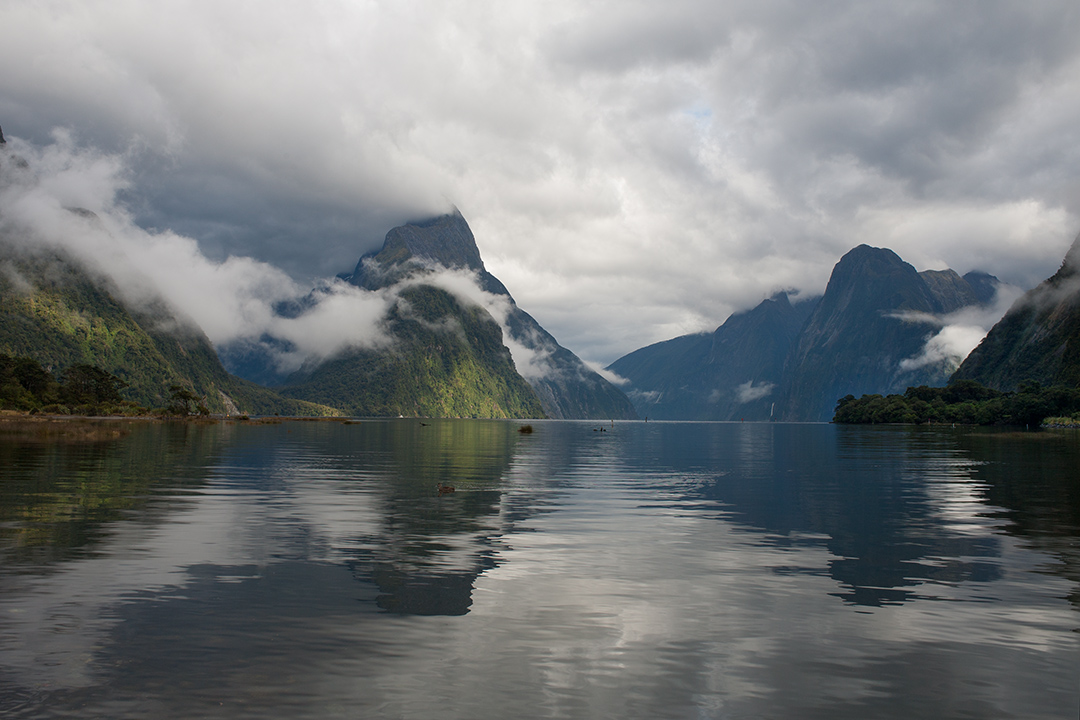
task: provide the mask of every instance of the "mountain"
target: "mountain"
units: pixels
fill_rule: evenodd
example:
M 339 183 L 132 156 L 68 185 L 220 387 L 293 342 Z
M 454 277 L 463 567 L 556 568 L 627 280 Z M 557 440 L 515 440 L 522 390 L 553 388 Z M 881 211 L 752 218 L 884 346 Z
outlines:
M 136 309 L 128 307 L 108 280 L 89 271 L 78 262 L 58 252 L 30 254 L 0 240 L 0 354 L 32 357 L 54 374 L 78 363 L 92 364 L 113 374 L 128 383 L 122 395 L 146 407 L 165 407 L 170 401 L 170 385 L 182 385 L 201 397 L 212 412 L 305 415 L 340 414 L 334 409 L 280 397 L 270 390 L 230 375 L 222 366 L 210 342 L 198 328 L 176 316 L 160 301 Z
M 808 320 L 785 365 L 785 381 L 778 396 L 779 419 L 795 421 L 828 421 L 832 416 L 838 398 L 848 395 L 901 393 L 909 386 L 944 384 L 953 368 L 940 362 L 921 365 L 906 365 L 902 361 L 919 356 L 937 326 L 928 323 L 928 316 L 949 313 L 980 302 L 980 293 L 953 270 L 919 272 L 890 250 L 861 245 L 846 253 L 834 268 L 823 297 Z
M 1080 236 L 1078 236 L 1055 274 L 1017 300 L 1009 310 L 965 360 L 952 377 L 952 381 L 974 380 L 988 387 L 1006 391 L 1016 390 L 1022 382 L 1036 382 L 1046 385 L 1080 386 Z
M 609 369 L 630 381 L 629 395 L 640 415 L 655 419 L 711 420 L 768 420 L 772 415 L 776 389 L 781 382 L 784 363 L 807 318 L 818 302 L 817 298 L 792 304 L 786 293 L 779 293 L 751 310 L 733 315 L 714 332 L 684 336 L 639 349 L 617 360 Z
M 544 411 L 534 391 L 516 371 L 510 353 L 503 344 L 501 329 L 489 313 L 478 306 L 465 305 L 445 290 L 428 285 L 419 285 L 401 290 L 383 325 L 395 344 L 390 349 L 352 349 L 323 362 L 302 368 L 279 390 L 283 395 L 341 407 L 350 415 L 389 416 L 517 418 L 543 417 Z
M 975 271 L 962 277 L 952 270 L 918 272 L 890 250 L 861 245 L 846 253 L 835 267 L 823 297 L 794 304 L 783 293 L 766 300 L 752 310 L 733 315 L 712 334 L 689 335 L 637 350 L 611 364 L 610 369 L 631 381 L 627 391 L 640 413 L 656 419 L 829 421 L 838 398 L 851 394 L 902 392 L 909 385 L 943 385 L 954 367 L 948 361 L 914 362 L 938 328 L 935 317 L 992 300 L 998 283 L 995 277 Z
M 370 350 L 352 349 L 318 365 L 303 368 L 286 381 L 282 394 L 343 407 L 354 413 L 456 416 L 629 419 L 637 416 L 628 398 L 560 344 L 515 302 L 503 284 L 485 269 L 471 229 L 458 211 L 394 228 L 388 232 L 381 249 L 360 258 L 353 272 L 341 278 L 372 292 L 387 292 L 394 302 L 384 326 L 394 343 L 390 349 Z M 490 301 L 490 308 L 457 296 L 437 284 L 440 272 L 471 273 Z

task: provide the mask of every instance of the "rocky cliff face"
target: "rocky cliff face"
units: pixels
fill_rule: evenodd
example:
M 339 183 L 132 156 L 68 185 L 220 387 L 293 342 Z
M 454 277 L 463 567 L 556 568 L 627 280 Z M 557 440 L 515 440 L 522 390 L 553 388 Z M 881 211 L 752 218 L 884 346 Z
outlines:
M 1064 385 L 1076 388 L 1080 383 L 1080 236 L 1074 242 L 1057 273 L 1021 297 L 987 335 L 956 371 L 951 380 L 974 380 L 992 388 L 1009 391 L 1016 389 L 1020 383 L 1033 381 L 1046 385 Z

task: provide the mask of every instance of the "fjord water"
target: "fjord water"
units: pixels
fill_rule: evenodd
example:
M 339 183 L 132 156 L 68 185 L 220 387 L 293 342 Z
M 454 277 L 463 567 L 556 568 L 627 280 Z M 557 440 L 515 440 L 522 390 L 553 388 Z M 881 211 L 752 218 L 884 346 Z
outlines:
M 516 422 L 397 420 L 263 424 L 118 424 L 71 438 L 20 434 L 0 438 L 0 716 L 7 718 L 752 718 L 1053 718 L 1077 716 L 1080 699 L 1080 434 L 939 427 L 855 427 L 787 424 L 534 422 L 529 435 Z M 457 488 L 440 496 L 437 482 Z

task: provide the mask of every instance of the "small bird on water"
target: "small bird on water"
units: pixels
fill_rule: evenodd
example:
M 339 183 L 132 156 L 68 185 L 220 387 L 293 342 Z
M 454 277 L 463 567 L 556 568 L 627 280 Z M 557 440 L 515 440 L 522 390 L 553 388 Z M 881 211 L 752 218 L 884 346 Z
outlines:
M 445 485 L 440 482 L 437 485 L 437 491 L 440 496 L 444 494 L 451 493 L 455 492 L 455 486 Z

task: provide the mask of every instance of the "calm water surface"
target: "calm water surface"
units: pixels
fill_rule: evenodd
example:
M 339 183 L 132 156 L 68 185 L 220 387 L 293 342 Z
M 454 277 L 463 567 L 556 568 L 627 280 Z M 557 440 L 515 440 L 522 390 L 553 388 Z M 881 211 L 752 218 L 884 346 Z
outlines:
M 7 718 L 1074 718 L 1080 708 L 1080 434 L 972 429 L 762 424 L 533 422 L 534 434 L 519 434 L 519 422 L 397 420 L 362 422 L 287 422 L 269 425 L 110 425 L 123 431 L 65 439 L 0 435 L 0 716 Z M 438 481 L 458 489 L 440 497 Z

